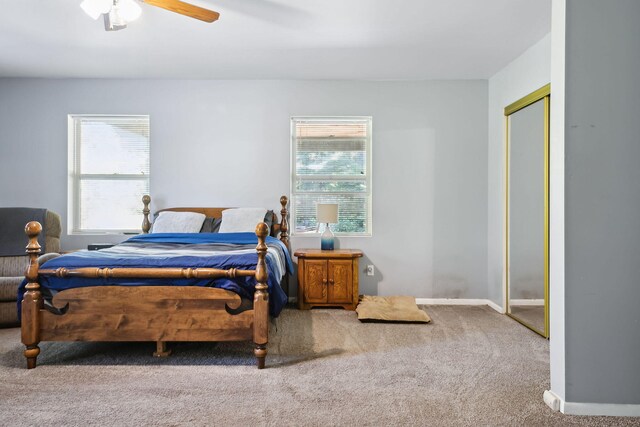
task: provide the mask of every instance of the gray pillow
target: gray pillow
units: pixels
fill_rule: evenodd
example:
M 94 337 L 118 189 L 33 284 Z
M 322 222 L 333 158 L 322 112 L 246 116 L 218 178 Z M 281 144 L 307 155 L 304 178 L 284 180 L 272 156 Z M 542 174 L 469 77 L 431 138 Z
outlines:
M 219 231 L 220 226 L 222 222 L 222 218 L 216 218 L 212 223 L 212 230 L 211 232 L 216 233 L 220 232 Z
M 200 228 L 200 233 L 210 233 L 214 232 L 213 229 L 214 222 L 216 219 L 212 217 L 206 217 L 201 229 Z
M 274 211 L 272 210 L 268 210 L 265 216 L 264 221 L 268 226 L 269 228 L 269 230 L 271 230 L 273 226 L 273 221 Z

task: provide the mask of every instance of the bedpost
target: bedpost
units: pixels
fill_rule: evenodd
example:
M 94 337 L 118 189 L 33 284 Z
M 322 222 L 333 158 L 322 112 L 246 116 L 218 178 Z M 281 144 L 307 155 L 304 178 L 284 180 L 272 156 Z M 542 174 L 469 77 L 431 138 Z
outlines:
M 269 233 L 269 229 L 266 223 L 262 222 L 256 226 L 256 234 L 258 238 L 258 244 L 256 248 L 258 255 L 258 262 L 256 267 L 255 276 L 256 282 L 254 297 L 254 314 L 253 335 L 255 347 L 254 354 L 257 360 L 258 369 L 264 369 L 267 352 L 269 312 L 268 275 L 268 271 L 265 260 L 267 250 L 266 237 Z
M 291 250 L 288 231 L 289 227 L 288 216 L 288 212 L 287 208 L 288 200 L 287 196 L 283 195 L 280 199 L 280 203 L 282 207 L 281 212 L 280 235 L 280 239 L 284 244 L 288 250 L 291 255 Z M 287 296 L 289 296 L 289 274 L 285 274 L 284 280 L 282 284 L 283 287 Z
M 280 239 L 284 244 L 290 251 L 289 235 L 288 231 L 289 227 L 288 218 L 288 211 L 287 209 L 288 199 L 284 194 L 280 199 L 280 203 L 282 207 L 281 212 L 280 235 Z
M 149 216 L 150 212 L 149 206 L 151 199 L 149 195 L 145 195 L 141 198 L 144 206 L 143 211 L 143 216 L 144 216 L 142 224 L 142 230 L 144 234 L 148 234 L 150 230 L 151 226 L 151 224 L 149 220 Z
M 22 342 L 26 347 L 24 354 L 27 360 L 27 368 L 32 369 L 36 367 L 36 361 L 40 351 L 38 345 L 40 341 L 40 314 L 39 312 L 43 305 L 38 278 L 38 257 L 41 251 L 41 247 L 38 242 L 38 237 L 42 229 L 41 223 L 34 221 L 30 221 L 25 227 L 25 232 L 29 238 L 29 242 L 26 249 L 29 259 L 29 263 L 25 273 L 27 281 L 26 292 L 23 297 L 21 308 L 21 334 Z

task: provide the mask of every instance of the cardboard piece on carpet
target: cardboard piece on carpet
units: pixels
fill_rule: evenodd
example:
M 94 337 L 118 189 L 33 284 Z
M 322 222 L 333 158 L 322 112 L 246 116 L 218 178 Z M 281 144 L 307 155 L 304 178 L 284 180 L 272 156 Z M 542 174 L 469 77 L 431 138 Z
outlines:
M 392 322 L 415 323 L 429 323 L 431 320 L 427 313 L 416 306 L 415 297 L 405 296 L 395 296 L 385 297 L 363 295 L 356 309 L 359 320 L 365 322 Z

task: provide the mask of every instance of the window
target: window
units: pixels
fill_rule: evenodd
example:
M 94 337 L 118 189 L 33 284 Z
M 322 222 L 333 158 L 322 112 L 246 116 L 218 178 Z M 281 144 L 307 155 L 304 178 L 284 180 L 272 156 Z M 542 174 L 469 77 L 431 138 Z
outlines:
M 294 117 L 291 124 L 292 146 L 292 212 L 293 234 L 313 233 L 317 232 L 316 207 L 317 203 L 337 203 L 339 207 L 338 214 L 338 223 L 332 226 L 332 231 L 342 235 L 364 236 L 371 235 L 372 230 L 371 211 L 371 137 L 372 117 Z
M 75 115 L 69 115 L 69 187 L 68 195 L 69 205 L 68 228 L 70 234 L 140 232 L 142 217 L 142 196 L 149 193 L 149 116 Z

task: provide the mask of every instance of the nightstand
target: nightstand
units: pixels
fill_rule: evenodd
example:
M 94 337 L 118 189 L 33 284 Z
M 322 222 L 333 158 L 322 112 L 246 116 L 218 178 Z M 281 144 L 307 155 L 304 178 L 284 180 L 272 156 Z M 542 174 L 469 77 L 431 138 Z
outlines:
M 361 250 L 345 249 L 326 251 L 315 249 L 298 249 L 294 254 L 298 259 L 298 309 L 309 309 L 314 306 L 325 306 L 342 307 L 349 310 L 355 310 L 358 303 L 359 259 L 363 254 Z

